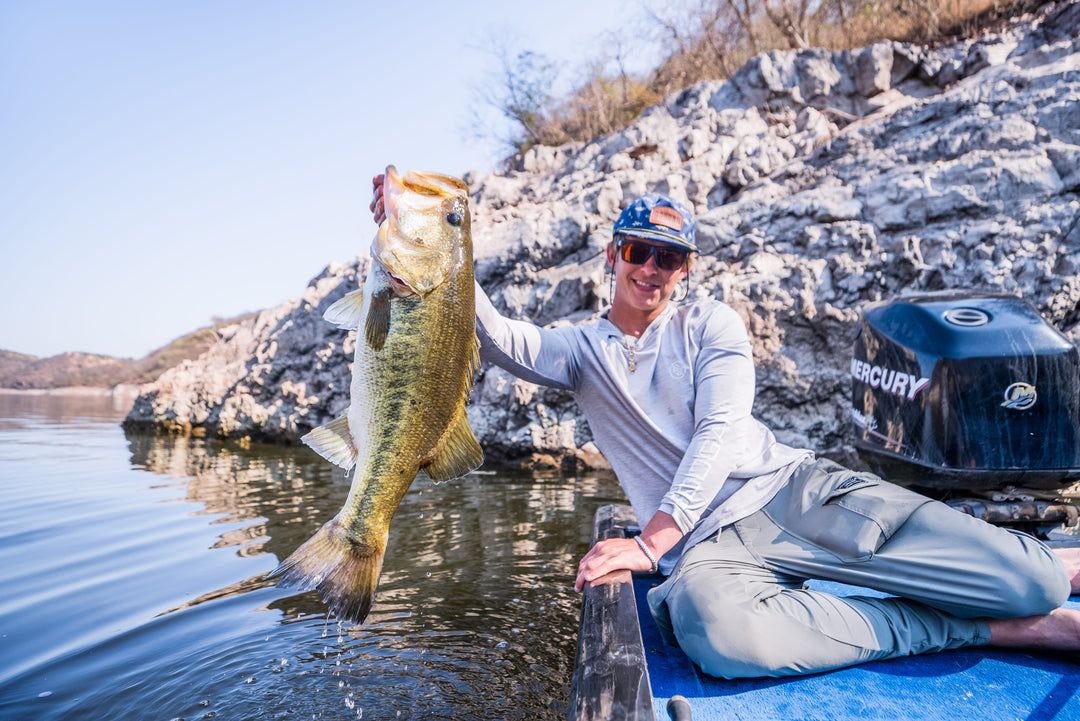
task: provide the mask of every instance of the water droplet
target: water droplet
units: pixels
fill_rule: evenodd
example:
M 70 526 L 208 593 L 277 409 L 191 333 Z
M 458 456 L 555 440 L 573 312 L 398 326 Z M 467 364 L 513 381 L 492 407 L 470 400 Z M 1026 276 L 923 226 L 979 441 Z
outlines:
M 508 647 L 508 643 L 504 641 L 503 641 L 496 644 L 495 648 L 500 649 L 506 648 Z
M 252 677 L 248 677 L 245 681 L 245 683 L 250 684 L 254 684 L 257 680 L 253 675 Z
M 427 571 L 426 576 L 430 578 L 432 574 L 430 573 L 432 572 L 428 572 Z
M 52 695 L 53 692 L 49 691 L 43 691 L 36 696 L 39 698 L 44 698 Z

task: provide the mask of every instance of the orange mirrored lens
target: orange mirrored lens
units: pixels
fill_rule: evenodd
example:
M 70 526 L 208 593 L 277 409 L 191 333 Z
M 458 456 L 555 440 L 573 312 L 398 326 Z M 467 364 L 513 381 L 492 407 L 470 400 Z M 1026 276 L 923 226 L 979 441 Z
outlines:
M 655 257 L 655 262 L 658 268 L 667 271 L 673 271 L 683 266 L 687 258 L 687 253 L 680 249 L 654 245 L 630 240 L 624 240 L 619 244 L 620 257 L 626 262 L 636 265 L 646 264 L 650 257 Z

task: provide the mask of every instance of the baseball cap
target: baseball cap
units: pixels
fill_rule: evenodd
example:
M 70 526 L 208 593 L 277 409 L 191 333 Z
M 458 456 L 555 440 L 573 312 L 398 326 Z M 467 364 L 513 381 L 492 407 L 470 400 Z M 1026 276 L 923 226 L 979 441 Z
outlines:
M 615 224 L 613 234 L 638 237 L 675 245 L 696 252 L 695 237 L 695 221 L 690 211 L 683 205 L 661 194 L 650 193 L 638 198 L 623 210 Z

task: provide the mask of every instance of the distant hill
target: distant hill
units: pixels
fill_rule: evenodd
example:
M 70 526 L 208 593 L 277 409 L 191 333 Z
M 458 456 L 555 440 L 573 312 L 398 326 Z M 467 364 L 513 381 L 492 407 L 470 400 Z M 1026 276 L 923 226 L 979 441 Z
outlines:
M 180 337 L 140 359 L 125 359 L 91 353 L 69 352 L 43 358 L 0 349 L 0 388 L 21 389 L 44 389 L 82 386 L 110 388 L 120 384 L 141 384 L 153 381 L 165 371 L 186 360 L 196 358 L 218 341 L 220 329 L 239 323 L 254 314 L 248 314 L 234 318 L 218 320 L 212 325 L 204 327 Z
M 112 387 L 124 381 L 135 361 L 85 353 L 64 353 L 44 359 L 0 350 L 0 387 L 19 389 L 36 389 L 78 386 Z

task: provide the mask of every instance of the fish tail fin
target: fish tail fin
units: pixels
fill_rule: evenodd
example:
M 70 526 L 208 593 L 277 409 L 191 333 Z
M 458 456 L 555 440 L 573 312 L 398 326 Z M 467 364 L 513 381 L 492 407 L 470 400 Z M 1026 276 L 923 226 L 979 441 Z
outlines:
M 331 612 L 341 620 L 360 624 L 364 622 L 373 604 L 382 564 L 386 542 L 385 536 L 377 543 L 362 544 L 350 537 L 346 527 L 335 517 L 280 564 L 269 576 L 280 576 L 277 586 L 307 590 L 317 590 Z

